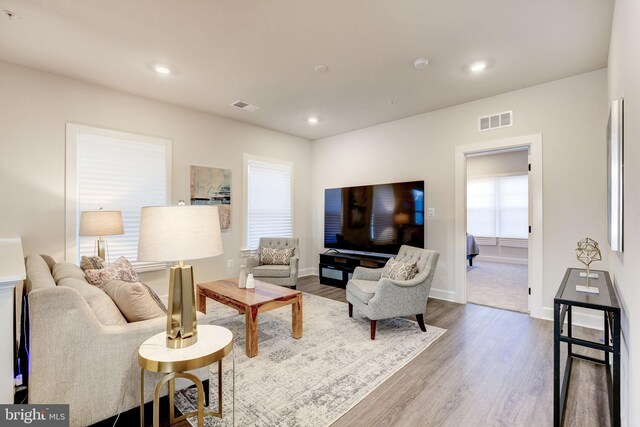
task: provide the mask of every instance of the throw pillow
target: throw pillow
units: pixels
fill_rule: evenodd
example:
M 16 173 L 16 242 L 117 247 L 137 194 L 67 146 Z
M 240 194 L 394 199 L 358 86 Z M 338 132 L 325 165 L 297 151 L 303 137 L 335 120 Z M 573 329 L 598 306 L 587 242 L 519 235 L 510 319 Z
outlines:
M 82 256 L 81 258 L 80 265 L 81 269 L 85 271 L 91 269 L 100 269 L 104 268 L 104 261 L 101 257 L 95 256 Z
M 166 316 L 167 312 L 165 307 L 157 295 L 151 288 L 141 282 L 131 283 L 116 279 L 106 283 L 103 289 L 108 296 L 112 299 L 128 322 L 134 322 Z
M 260 265 L 288 265 L 292 256 L 294 255 L 295 248 L 286 248 L 282 249 L 270 248 L 261 248 L 259 256 L 260 260 Z
M 116 261 L 102 269 L 90 269 L 85 271 L 86 276 L 90 283 L 101 288 L 103 288 L 109 281 L 117 279 L 127 282 L 138 282 L 138 276 L 129 262 L 126 258 L 120 256 Z
M 381 276 L 383 278 L 388 278 L 394 280 L 398 280 L 402 281 L 409 280 L 413 278 L 417 275 L 418 271 L 417 267 L 417 263 L 412 263 L 400 261 L 394 258 L 390 258 L 383 269 Z

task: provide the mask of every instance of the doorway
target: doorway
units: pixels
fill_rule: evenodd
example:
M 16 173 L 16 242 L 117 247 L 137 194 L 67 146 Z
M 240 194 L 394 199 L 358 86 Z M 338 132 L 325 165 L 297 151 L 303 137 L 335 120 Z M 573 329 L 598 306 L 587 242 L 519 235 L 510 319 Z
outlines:
M 524 136 L 504 139 L 456 147 L 455 170 L 455 257 L 454 261 L 455 279 L 455 290 L 454 301 L 461 303 L 467 303 L 467 268 L 469 264 L 467 253 L 467 161 L 475 156 L 494 153 L 523 150 L 527 150 L 529 154 L 528 165 L 528 215 L 527 238 L 526 287 L 527 307 L 531 316 L 541 318 L 543 313 L 542 258 L 543 239 L 542 156 L 542 133 Z M 472 262 L 477 266 L 477 262 L 483 262 L 477 255 Z M 490 255 L 488 249 L 484 255 Z
M 528 288 L 528 236 L 529 214 L 528 180 L 529 146 L 467 154 L 466 164 L 467 224 L 466 232 L 467 244 L 467 302 L 525 313 L 529 313 Z

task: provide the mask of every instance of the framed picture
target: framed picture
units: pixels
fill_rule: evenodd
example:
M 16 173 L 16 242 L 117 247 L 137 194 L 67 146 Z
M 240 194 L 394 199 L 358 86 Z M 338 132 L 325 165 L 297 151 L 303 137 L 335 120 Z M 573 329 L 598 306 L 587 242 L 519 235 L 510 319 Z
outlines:
M 192 205 L 214 205 L 218 206 L 221 229 L 229 229 L 231 220 L 231 170 L 226 169 L 196 166 L 191 165 L 190 168 L 190 197 Z
M 624 200 L 624 187 L 623 183 L 624 171 L 624 146 L 623 142 L 624 136 L 623 98 L 619 98 L 612 101 L 610 109 L 609 119 L 607 129 L 607 170 L 608 192 L 608 240 L 612 251 L 623 252 L 623 231 L 624 219 L 623 214 Z

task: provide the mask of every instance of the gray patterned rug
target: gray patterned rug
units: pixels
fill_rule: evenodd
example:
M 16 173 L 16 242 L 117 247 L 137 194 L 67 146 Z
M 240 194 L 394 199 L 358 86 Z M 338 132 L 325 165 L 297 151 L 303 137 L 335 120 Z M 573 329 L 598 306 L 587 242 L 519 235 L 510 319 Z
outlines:
M 235 351 L 223 360 L 223 419 L 205 417 L 206 426 L 233 426 L 232 408 L 233 384 L 232 358 L 235 358 L 235 426 L 327 426 L 339 418 L 383 382 L 426 348 L 444 333 L 444 329 L 427 325 L 427 333 L 421 332 L 416 322 L 401 318 L 378 321 L 376 341 L 370 340 L 369 321 L 354 310 L 354 318 L 348 318 L 347 304 L 304 293 L 303 298 L 303 337 L 298 340 L 291 337 L 291 307 L 284 307 L 259 315 L 259 354 L 252 359 L 245 355 L 245 331 L 244 316 L 231 309 L 212 301 L 208 301 L 206 323 L 227 327 L 234 333 Z M 182 412 L 194 410 L 195 389 L 179 392 L 175 403 Z M 217 363 L 211 367 L 211 409 L 217 409 Z M 198 420 L 191 417 L 190 422 L 195 426 Z

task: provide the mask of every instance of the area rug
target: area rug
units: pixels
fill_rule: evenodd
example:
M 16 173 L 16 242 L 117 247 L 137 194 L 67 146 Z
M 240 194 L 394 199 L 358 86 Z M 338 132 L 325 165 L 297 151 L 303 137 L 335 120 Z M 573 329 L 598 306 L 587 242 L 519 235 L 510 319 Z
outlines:
M 353 319 L 348 317 L 347 304 L 304 293 L 303 298 L 303 337 L 297 340 L 291 337 L 291 309 L 288 305 L 259 315 L 259 354 L 252 359 L 245 355 L 245 330 L 244 315 L 213 301 L 208 301 L 206 323 L 224 326 L 233 332 L 235 349 L 223 362 L 223 418 L 206 417 L 205 424 L 211 426 L 328 426 L 354 406 L 383 382 L 415 357 L 444 333 L 445 329 L 429 326 L 424 334 L 415 321 L 401 318 L 378 321 L 375 341 L 370 340 L 370 322 L 355 310 Z M 176 396 L 176 405 L 183 412 L 194 411 L 195 389 L 180 391 Z M 211 367 L 211 409 L 217 410 L 217 363 Z M 233 395 L 233 359 L 235 363 L 235 421 L 232 413 Z M 188 420 L 194 425 L 198 423 L 195 417 Z

